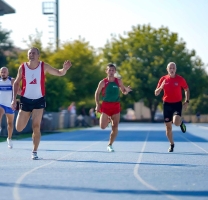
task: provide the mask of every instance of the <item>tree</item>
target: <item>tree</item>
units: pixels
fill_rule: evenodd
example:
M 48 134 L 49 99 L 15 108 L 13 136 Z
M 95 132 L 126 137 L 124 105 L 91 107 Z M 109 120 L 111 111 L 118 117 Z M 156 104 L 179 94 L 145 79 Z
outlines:
M 56 112 L 60 110 L 58 109 L 61 107 L 63 107 L 63 105 L 68 105 L 68 101 L 69 95 L 73 93 L 73 85 L 64 77 L 58 77 L 50 75 L 47 75 L 46 78 L 46 106 L 47 104 L 46 109 L 48 111 L 52 111 Z
M 159 97 L 155 97 L 154 92 L 158 82 L 159 78 L 167 73 L 166 69 L 167 65 L 170 61 L 175 62 L 177 66 L 177 73 L 185 77 L 190 87 L 191 97 L 195 98 L 205 90 L 207 83 L 207 75 L 203 67 L 203 64 L 201 60 L 196 54 L 195 50 L 189 51 L 186 47 L 186 43 L 181 39 L 179 39 L 177 33 L 171 33 L 167 28 L 163 27 L 156 29 L 148 25 L 141 26 L 132 27 L 132 31 L 128 32 L 126 36 L 113 37 L 111 42 L 108 42 L 103 50 L 105 61 L 117 63 L 119 73 L 121 74 L 123 80 L 126 85 L 131 85 L 133 89 L 133 93 L 129 97 L 125 97 L 126 104 L 133 101 L 138 101 L 143 99 L 146 105 L 150 108 L 151 116 L 151 120 L 154 121 L 154 116 L 158 106 L 161 101 L 161 94 Z
M 5 52 L 13 49 L 13 44 L 11 40 L 10 39 L 10 31 L 7 31 L 1 28 L 1 25 L 0 27 L 0 61 L 1 65 L 0 67 L 5 66 L 6 66 L 7 62 Z
M 207 114 L 208 112 L 208 95 L 203 94 L 201 95 L 197 98 L 192 100 L 191 103 L 191 104 L 188 108 L 187 113 L 192 114 L 197 114 L 195 113 L 200 112 L 202 114 Z
M 76 101 L 74 102 L 84 101 L 91 98 L 94 100 L 94 94 L 97 87 L 98 83 L 103 77 L 105 74 L 101 69 L 99 63 L 99 55 L 96 55 L 95 49 L 89 45 L 89 43 L 81 39 L 73 42 L 69 42 L 62 45 L 57 52 L 50 56 L 49 62 L 55 67 L 60 68 L 63 62 L 68 59 L 72 61 L 72 66 L 65 76 L 73 85 L 73 94 L 69 94 L 69 101 Z

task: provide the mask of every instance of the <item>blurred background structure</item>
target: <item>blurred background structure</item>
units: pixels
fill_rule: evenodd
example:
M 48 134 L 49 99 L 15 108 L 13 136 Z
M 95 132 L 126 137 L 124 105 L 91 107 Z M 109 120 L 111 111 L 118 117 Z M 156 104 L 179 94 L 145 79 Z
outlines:
M 59 46 L 59 0 L 54 1 L 56 2 L 43 2 L 42 5 L 42 10 L 44 15 L 49 15 L 48 20 L 49 18 L 49 27 L 52 28 L 49 32 L 51 35 L 52 33 L 52 37 L 50 37 L 50 41 L 51 43 L 55 42 L 56 44 L 56 50 L 58 50 Z M 55 28 L 55 41 L 54 38 L 54 30 L 51 30 Z
M 185 0 L 180 2 L 172 0 L 167 1 L 163 0 L 119 1 L 120 0 L 104 1 L 91 0 L 87 1 L 73 0 L 69 1 L 63 0 L 39 0 L 33 1 L 21 0 L 21 6 L 18 1 L 8 0 L 0 0 L 0 66 L 7 66 L 11 77 L 16 77 L 17 71 L 21 63 L 27 61 L 27 50 L 32 46 L 39 48 L 41 59 L 56 68 L 61 68 L 65 60 L 70 59 L 74 65 L 63 78 L 46 76 L 46 95 L 47 107 L 43 116 L 42 130 L 49 131 L 78 126 L 91 126 L 90 109 L 95 108 L 94 94 L 100 80 L 106 76 L 105 67 L 107 63 L 111 62 L 117 65 L 117 76 L 123 80 L 124 84 L 132 86 L 133 92 L 126 96 L 121 95 L 121 102 L 122 108 L 121 121 L 162 122 L 162 94 L 155 98 L 154 92 L 159 78 L 167 73 L 166 68 L 168 62 L 173 61 L 177 66 L 177 73 L 185 78 L 189 84 L 191 96 L 189 107 L 183 114 L 184 121 L 194 123 L 208 122 L 208 78 L 206 48 L 208 44 L 207 36 L 208 32 L 206 21 L 208 1 L 203 0 L 193 1 Z M 71 117 L 68 108 L 72 102 L 76 102 L 76 116 Z M 29 132 L 30 127 L 24 131 Z M 1 125 L 6 128 L 6 123 Z M 111 14 L 116 11 L 116 15 Z
M 15 9 L 13 8 L 4 1 L 2 0 L 0 0 L 0 16 L 6 15 L 7 14 L 11 14 L 15 13 Z

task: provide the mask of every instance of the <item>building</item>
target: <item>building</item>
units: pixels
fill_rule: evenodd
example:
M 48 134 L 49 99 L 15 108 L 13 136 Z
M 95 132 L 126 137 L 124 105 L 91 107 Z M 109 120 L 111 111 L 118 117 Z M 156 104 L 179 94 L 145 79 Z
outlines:
M 13 8 L 4 1 L 2 0 L 0 0 L 0 16 L 2 16 L 6 14 L 11 14 L 15 13 L 15 9 Z

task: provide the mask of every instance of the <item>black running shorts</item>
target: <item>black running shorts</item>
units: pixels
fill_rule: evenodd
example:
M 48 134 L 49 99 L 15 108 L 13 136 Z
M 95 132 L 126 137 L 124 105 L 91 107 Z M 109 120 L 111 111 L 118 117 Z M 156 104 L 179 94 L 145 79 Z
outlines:
M 44 109 L 46 106 L 46 102 L 45 97 L 42 97 L 38 99 L 29 99 L 25 97 L 21 96 L 20 99 L 20 109 L 27 112 L 32 112 L 34 108 L 35 109 Z
M 177 115 L 181 116 L 182 110 L 182 103 L 181 101 L 179 102 L 173 103 L 163 102 L 163 110 L 164 122 L 171 122 L 173 119 L 173 115 Z

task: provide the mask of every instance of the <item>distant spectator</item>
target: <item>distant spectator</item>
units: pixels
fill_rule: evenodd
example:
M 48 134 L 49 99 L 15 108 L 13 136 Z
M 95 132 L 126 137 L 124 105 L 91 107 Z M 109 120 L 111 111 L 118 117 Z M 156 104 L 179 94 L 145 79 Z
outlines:
M 89 117 L 90 115 L 92 125 L 96 125 L 96 117 L 95 113 L 94 108 L 91 108 L 89 111 Z
M 81 109 L 80 113 L 82 116 L 86 116 L 86 113 L 84 105 Z
M 197 121 L 199 124 L 200 120 L 200 112 L 197 112 L 196 115 Z
M 72 115 L 76 115 L 76 109 L 75 102 L 72 102 L 68 108 L 69 113 Z

